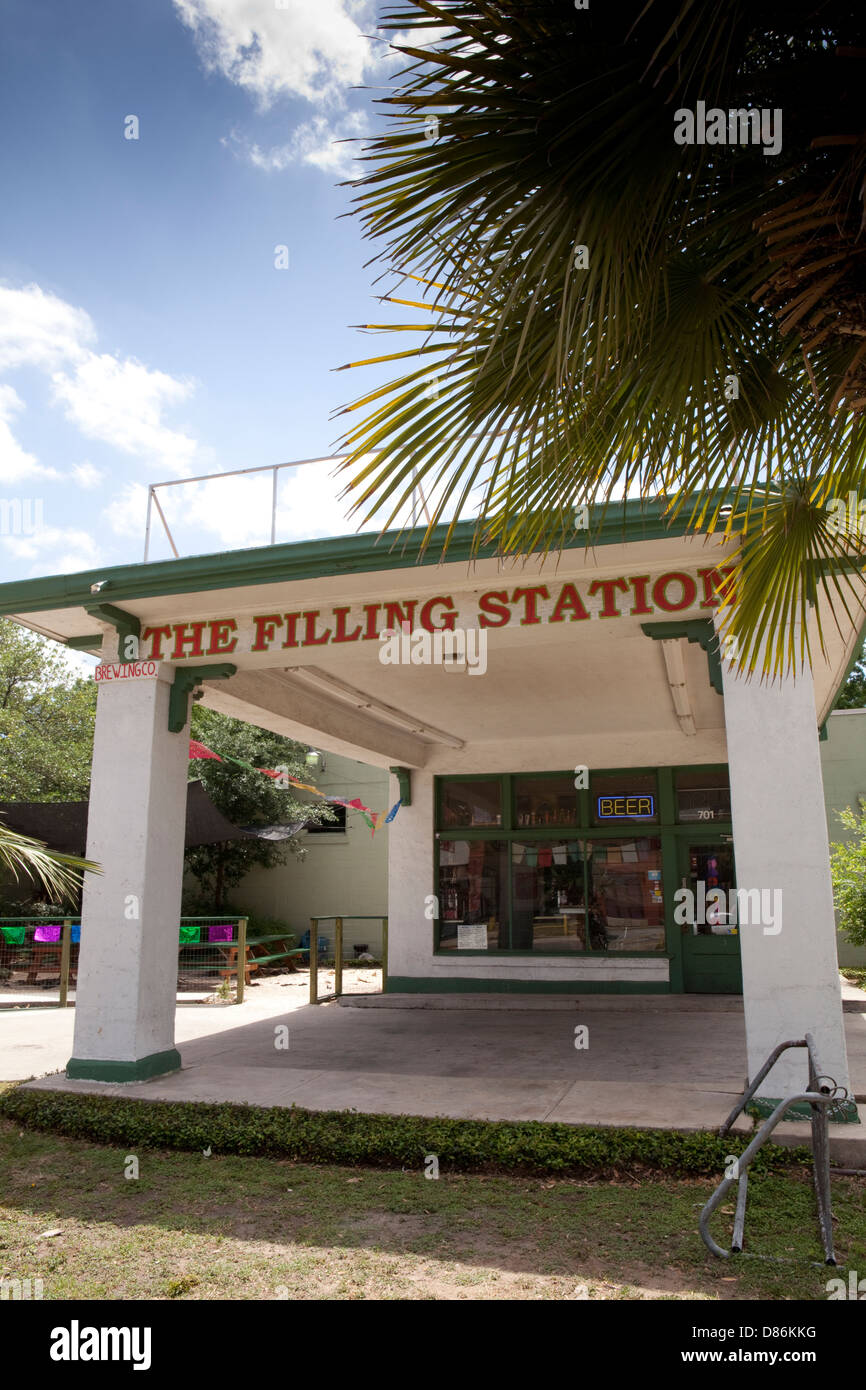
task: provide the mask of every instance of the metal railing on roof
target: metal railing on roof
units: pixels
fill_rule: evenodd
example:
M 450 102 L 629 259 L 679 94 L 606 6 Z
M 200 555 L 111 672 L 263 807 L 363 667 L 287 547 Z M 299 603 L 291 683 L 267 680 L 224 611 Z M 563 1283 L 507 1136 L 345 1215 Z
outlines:
M 303 459 L 184 478 L 175 479 L 149 484 L 143 561 L 147 563 L 149 559 L 154 507 L 161 522 L 175 558 L 181 558 L 157 493 L 161 489 L 234 477 L 270 472 L 272 475 L 270 545 L 276 544 L 276 527 L 278 484 L 278 475 L 281 470 L 322 463 L 338 463 L 346 459 L 348 454 Z M 422 510 L 429 524 L 430 516 L 427 500 L 417 478 L 417 472 L 412 472 L 416 485 L 412 493 L 412 526 L 416 524 Z

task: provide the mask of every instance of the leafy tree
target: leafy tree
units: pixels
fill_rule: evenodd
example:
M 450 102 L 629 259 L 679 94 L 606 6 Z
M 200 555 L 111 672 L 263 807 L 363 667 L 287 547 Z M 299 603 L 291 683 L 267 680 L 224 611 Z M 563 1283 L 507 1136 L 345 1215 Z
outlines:
M 381 21 L 407 62 L 382 106 L 389 125 L 366 149 L 366 172 L 357 181 L 357 210 L 397 286 L 386 299 L 412 313 L 365 328 L 398 333 L 395 352 L 353 366 L 387 363 L 392 377 L 346 407 L 363 415 L 344 437 L 358 507 L 393 521 L 421 482 L 430 500 L 428 543 L 437 524 L 477 502 L 476 544 L 492 540 L 504 551 L 546 550 L 573 538 L 575 505 L 605 504 L 624 495 L 660 498 L 694 530 L 738 537 L 737 564 L 725 594 L 745 666 L 754 668 L 767 635 L 764 669 L 782 670 L 809 648 L 805 617 L 822 590 L 837 611 L 861 596 L 865 542 L 859 524 L 840 524 L 831 504 L 851 492 L 866 499 L 866 291 L 863 279 L 863 22 L 858 7 L 840 0 L 806 4 L 733 0 L 717 11 L 689 0 L 624 0 L 577 9 L 566 0 L 407 0 Z M 757 142 L 676 143 L 675 112 L 695 112 L 698 101 L 709 109 L 782 111 L 781 149 L 770 154 Z
M 866 815 L 861 804 L 858 814 L 849 808 L 837 813 L 840 823 L 853 834 L 853 839 L 831 845 L 831 866 L 835 905 L 839 915 L 839 926 L 853 945 L 866 945 Z
M 0 619 L 0 800 L 54 802 L 87 799 L 89 788 L 97 690 L 93 680 L 73 674 L 55 643 L 25 631 L 8 619 Z
M 305 803 L 293 789 L 284 789 L 258 771 L 249 771 L 232 763 L 203 760 L 190 760 L 190 780 L 200 779 L 212 801 L 232 823 L 238 826 L 319 822 L 335 818 L 325 802 Z M 241 760 L 254 768 L 281 768 L 308 784 L 313 780 L 305 766 L 306 746 L 195 704 L 192 711 L 191 736 L 216 753 Z M 256 866 L 268 868 L 286 863 L 290 852 L 302 857 L 304 850 L 298 836 L 279 842 L 252 838 L 187 849 L 185 866 L 199 882 L 201 894 L 216 911 L 224 908 L 226 892 Z
M 835 707 L 837 709 L 850 709 L 866 707 L 866 650 L 865 648 L 848 677 Z

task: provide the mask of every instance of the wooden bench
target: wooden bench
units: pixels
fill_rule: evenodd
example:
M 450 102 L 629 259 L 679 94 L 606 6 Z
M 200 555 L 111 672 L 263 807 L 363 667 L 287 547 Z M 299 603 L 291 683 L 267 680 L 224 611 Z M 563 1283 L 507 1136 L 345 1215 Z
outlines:
M 226 968 L 218 970 L 221 977 L 227 979 L 238 974 L 238 945 L 225 945 L 220 948 L 220 952 L 226 964 Z M 251 983 L 251 971 L 258 969 L 259 961 L 251 959 L 250 954 L 251 948 L 248 943 L 245 949 L 244 977 L 246 985 Z
M 291 961 L 292 957 L 301 956 L 308 953 L 302 948 L 295 948 L 288 946 L 288 934 L 279 934 L 257 939 L 248 943 L 248 951 L 253 951 L 256 965 L 260 966 L 283 960 Z M 267 947 L 275 943 L 283 948 L 273 951 L 267 951 Z M 264 955 L 259 949 L 265 947 Z

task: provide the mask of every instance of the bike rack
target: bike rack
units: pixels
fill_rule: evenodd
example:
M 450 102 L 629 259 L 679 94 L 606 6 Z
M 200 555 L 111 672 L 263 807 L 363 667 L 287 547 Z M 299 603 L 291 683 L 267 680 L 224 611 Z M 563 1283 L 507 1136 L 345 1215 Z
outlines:
M 782 1043 L 775 1048 L 720 1129 L 719 1136 L 724 1137 L 753 1096 L 782 1053 L 791 1048 L 807 1048 L 809 1070 L 808 1089 L 784 1098 L 761 1126 L 737 1162 L 737 1177 L 723 1179 L 701 1211 L 699 1229 L 702 1239 L 711 1252 L 722 1259 L 743 1251 L 749 1165 L 792 1105 L 807 1102 L 811 1109 L 813 1172 L 819 1223 L 826 1264 L 836 1265 L 833 1239 L 829 1163 L 828 1111 L 849 1096 L 847 1091 L 821 1072 L 815 1042 L 810 1032 L 801 1039 Z M 714 1241 L 708 1230 L 709 1219 L 736 1181 L 738 1189 L 731 1250 L 725 1250 Z

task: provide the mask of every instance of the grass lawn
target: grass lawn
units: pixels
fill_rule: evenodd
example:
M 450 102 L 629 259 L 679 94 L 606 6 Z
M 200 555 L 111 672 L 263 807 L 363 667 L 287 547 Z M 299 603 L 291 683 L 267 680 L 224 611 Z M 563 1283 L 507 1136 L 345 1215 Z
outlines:
M 824 1299 L 826 1279 L 837 1273 L 822 1266 L 810 1177 L 802 1169 L 751 1178 L 746 1230 L 749 1255 L 722 1262 L 706 1253 L 697 1232 L 698 1211 L 715 1184 L 705 1179 L 644 1178 L 609 1181 L 447 1174 L 430 1181 L 419 1171 L 321 1166 L 274 1159 L 140 1149 L 138 1180 L 123 1177 L 130 1151 L 30 1130 L 2 1119 L 0 1130 L 0 1276 L 43 1279 L 45 1299 L 571 1299 L 575 1298 Z M 839 1262 L 866 1272 L 866 1183 L 842 1177 L 833 1183 Z M 732 1210 L 713 1225 L 717 1240 L 728 1243 Z

